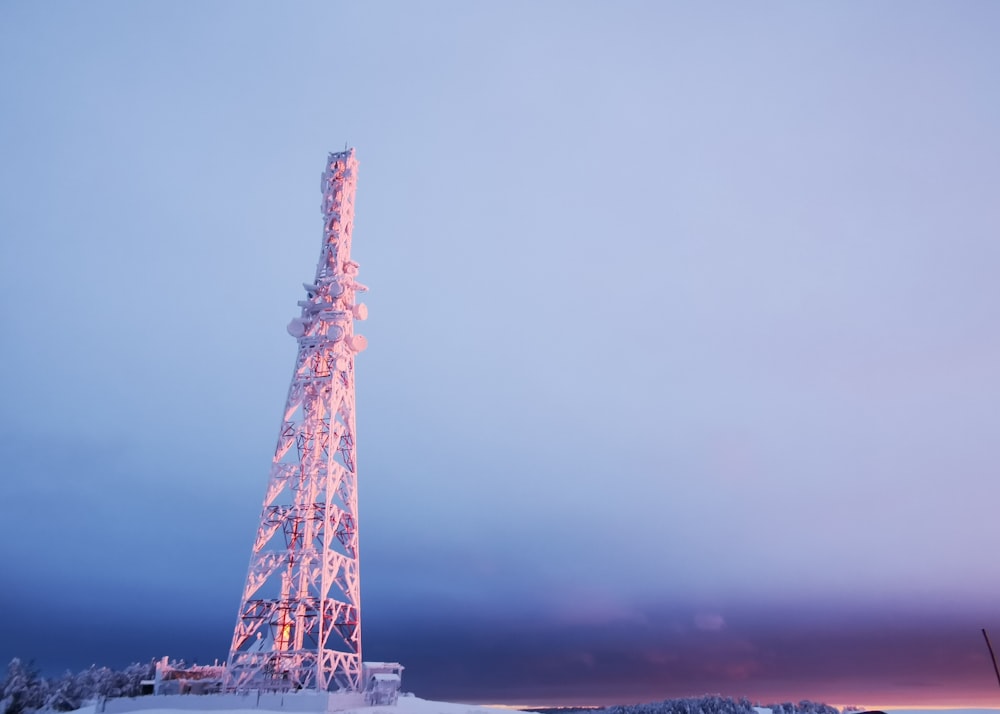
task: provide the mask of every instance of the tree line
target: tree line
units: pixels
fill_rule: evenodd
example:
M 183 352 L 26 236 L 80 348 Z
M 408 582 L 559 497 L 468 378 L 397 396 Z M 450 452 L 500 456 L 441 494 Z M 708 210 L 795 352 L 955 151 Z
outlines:
M 755 706 L 771 709 L 773 714 L 840 714 L 839 710 L 829 705 L 805 700 L 796 703 L 777 703 L 753 705 L 747 698 L 735 699 L 714 695 L 666 700 L 659 702 L 628 705 L 613 706 L 600 710 L 605 714 L 757 714 Z
M 31 663 L 24 664 L 19 658 L 14 658 L 8 666 L 4 677 L 0 683 L 0 714 L 29 714 L 41 710 L 47 710 L 63 712 L 78 709 L 86 703 L 101 698 L 138 696 L 141 692 L 141 681 L 154 678 L 155 673 L 154 663 L 134 663 L 120 671 L 93 666 L 75 674 L 68 670 L 59 677 L 48 678 L 41 676 L 40 671 Z

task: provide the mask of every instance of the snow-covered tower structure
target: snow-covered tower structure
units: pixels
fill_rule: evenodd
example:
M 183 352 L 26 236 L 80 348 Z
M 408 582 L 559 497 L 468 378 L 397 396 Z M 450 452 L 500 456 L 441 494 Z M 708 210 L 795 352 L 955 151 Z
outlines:
M 227 688 L 236 691 L 260 688 L 298 688 L 325 691 L 361 691 L 362 677 L 355 428 L 355 355 L 366 347 L 365 337 L 354 333 L 354 321 L 367 318 L 367 306 L 356 301 L 356 293 L 368 290 L 356 281 L 358 266 L 350 257 L 357 163 L 353 149 L 329 155 L 321 183 L 324 224 L 322 248 L 314 280 L 304 285 L 306 297 L 298 303 L 302 311 L 287 327 L 298 343 L 298 353 L 284 411 L 227 665 Z

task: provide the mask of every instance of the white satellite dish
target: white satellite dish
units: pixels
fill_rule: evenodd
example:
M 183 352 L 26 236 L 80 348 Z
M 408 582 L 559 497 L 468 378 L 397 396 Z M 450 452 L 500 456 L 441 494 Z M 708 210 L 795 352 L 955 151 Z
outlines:
M 362 335 L 356 335 L 351 336 L 349 343 L 349 347 L 355 352 L 363 352 L 367 347 L 367 339 Z
M 352 312 L 355 318 L 356 319 L 362 321 L 367 319 L 368 315 L 368 310 L 367 306 L 363 303 L 358 303 L 352 307 Z
M 296 338 L 302 337 L 306 331 L 306 323 L 300 318 L 293 318 L 287 326 L 287 330 L 290 335 Z

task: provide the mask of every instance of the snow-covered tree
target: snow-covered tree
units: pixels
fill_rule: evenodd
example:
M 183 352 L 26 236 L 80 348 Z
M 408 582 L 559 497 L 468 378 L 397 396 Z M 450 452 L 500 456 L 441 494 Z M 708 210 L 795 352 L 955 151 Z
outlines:
M 668 700 L 660 702 L 622 706 L 607 707 L 604 711 L 608 714 L 756 714 L 751 703 L 745 698 L 736 700 L 715 695 Z
M 807 700 L 802 700 L 798 704 L 786 703 L 764 705 L 772 710 L 772 714 L 840 714 L 837 709 L 827 704 L 814 702 Z
M 73 673 L 68 670 L 59 678 L 50 682 L 49 691 L 45 703 L 45 708 L 57 711 L 70 711 L 80 708 L 88 698 L 83 691 L 79 675 Z
M 132 697 L 141 695 L 141 682 L 154 676 L 155 670 L 152 664 L 134 663 L 120 671 L 94 665 L 76 674 L 68 670 L 61 676 L 48 680 L 40 676 L 37 668 L 30 664 L 26 666 L 18 657 L 10 662 L 4 676 L 0 680 L 0 714 L 31 714 L 37 710 L 68 711 L 77 709 L 89 701 L 102 697 Z
M 126 667 L 121 674 L 122 676 L 122 681 L 121 685 L 124 696 L 133 697 L 141 695 L 141 681 L 153 678 L 155 673 L 152 664 L 134 663 Z
M 101 667 L 94 670 L 97 697 L 111 698 L 123 696 L 123 690 L 124 678 L 122 674 L 106 667 Z
M 733 699 L 715 695 L 668 700 L 660 702 L 610 707 L 603 710 L 603 714 L 756 714 L 752 703 L 747 698 Z M 827 705 L 808 701 L 803 701 L 798 704 L 787 703 L 766 705 L 776 714 L 839 714 L 836 709 Z
M 39 676 L 38 670 L 32 664 L 24 665 L 19 658 L 14 658 L 8 666 L 5 677 L 0 688 L 0 714 L 28 714 L 44 706 L 48 689 L 47 682 Z

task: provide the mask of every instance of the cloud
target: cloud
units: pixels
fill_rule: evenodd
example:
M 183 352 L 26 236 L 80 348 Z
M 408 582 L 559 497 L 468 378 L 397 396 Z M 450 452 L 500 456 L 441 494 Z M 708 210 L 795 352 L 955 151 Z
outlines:
M 703 631 L 720 631 L 725 628 L 726 624 L 723 615 L 711 613 L 698 613 L 693 620 L 696 628 Z
M 592 590 L 578 590 L 571 594 L 563 592 L 555 593 L 550 596 L 551 617 L 556 622 L 566 625 L 577 625 L 600 626 L 625 623 L 640 625 L 649 625 L 649 617 L 638 608 L 630 604 L 623 599 L 606 593 Z

